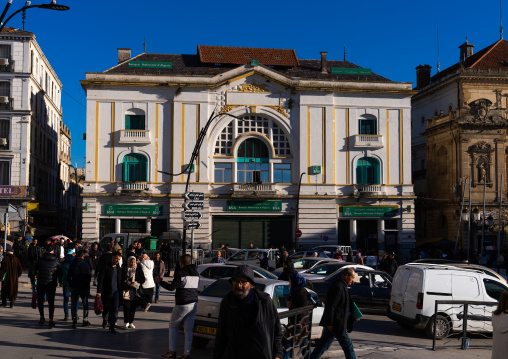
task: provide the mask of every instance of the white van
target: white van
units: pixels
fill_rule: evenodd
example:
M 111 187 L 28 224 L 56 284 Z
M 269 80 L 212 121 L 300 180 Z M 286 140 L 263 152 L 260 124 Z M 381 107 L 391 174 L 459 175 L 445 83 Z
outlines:
M 403 265 L 398 268 L 393 280 L 390 299 L 388 316 L 399 323 L 403 327 L 413 327 L 425 330 L 427 335 L 432 339 L 435 307 L 435 300 L 449 300 L 487 302 L 497 303 L 501 294 L 508 290 L 507 286 L 496 278 L 474 269 L 466 269 L 442 265 L 424 264 L 426 265 Z M 452 331 L 461 330 L 464 316 L 462 305 L 446 305 L 442 304 L 438 306 L 436 333 L 436 338 L 441 339 L 445 337 Z M 468 332 L 492 332 L 491 316 L 495 306 L 481 305 L 470 305 L 468 312 Z

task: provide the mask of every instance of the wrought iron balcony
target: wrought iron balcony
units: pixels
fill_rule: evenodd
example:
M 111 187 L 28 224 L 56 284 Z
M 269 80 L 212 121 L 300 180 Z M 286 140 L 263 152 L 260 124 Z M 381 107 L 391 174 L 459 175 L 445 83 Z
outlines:
M 233 189 L 234 193 L 241 194 L 257 193 L 260 194 L 275 194 L 276 192 L 276 185 L 274 184 L 266 184 L 260 183 L 262 184 L 252 183 L 244 183 L 240 184 L 234 184 L 234 188 Z

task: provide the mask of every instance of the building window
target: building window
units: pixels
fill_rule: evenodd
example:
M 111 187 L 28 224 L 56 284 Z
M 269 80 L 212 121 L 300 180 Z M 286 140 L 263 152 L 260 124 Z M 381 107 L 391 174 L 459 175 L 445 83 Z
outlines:
M 237 163 L 237 183 L 258 183 L 269 182 L 269 163 L 254 163 Z
M 123 182 L 147 182 L 147 159 L 145 155 L 139 154 L 128 154 L 123 159 Z
M 242 183 L 254 183 L 269 182 L 269 154 L 267 145 L 262 140 L 255 138 L 248 138 L 239 145 L 237 155 L 237 182 Z
M 143 115 L 125 115 L 125 129 L 128 130 L 145 130 L 145 116 Z
M 291 183 L 291 164 L 273 164 L 273 181 L 276 183 Z
M 358 159 L 357 164 L 356 172 L 357 178 L 357 184 L 380 184 L 380 169 L 379 162 L 377 159 L 369 157 L 366 157 Z
M 217 183 L 231 183 L 232 181 L 232 164 L 230 163 L 215 163 L 214 176 L 214 182 Z
M 368 135 L 377 135 L 377 126 L 376 119 L 372 119 L 370 118 L 368 119 L 360 119 L 359 122 L 359 134 Z
M 0 160 L 0 185 L 10 185 L 10 163 L 11 162 L 7 161 Z
M 9 149 L 10 128 L 10 121 L 8 120 L 0 119 L 0 150 L 5 150 Z

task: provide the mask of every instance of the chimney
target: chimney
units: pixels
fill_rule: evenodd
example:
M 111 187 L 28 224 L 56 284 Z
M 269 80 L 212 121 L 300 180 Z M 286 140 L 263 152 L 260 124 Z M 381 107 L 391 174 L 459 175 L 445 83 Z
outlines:
M 323 51 L 324 52 L 320 52 L 321 56 L 321 72 L 324 73 L 328 73 L 327 68 L 327 62 L 326 58 L 327 52 Z
M 473 55 L 473 51 L 474 45 L 473 45 L 467 41 L 467 37 L 466 40 L 466 42 L 459 46 L 460 52 L 460 61 L 462 62 L 472 55 Z
M 129 48 L 118 48 L 118 63 L 121 63 L 131 58 L 131 49 Z
M 416 89 L 420 89 L 426 86 L 430 83 L 431 73 L 431 66 L 429 65 L 420 65 L 416 67 L 416 74 L 417 78 Z

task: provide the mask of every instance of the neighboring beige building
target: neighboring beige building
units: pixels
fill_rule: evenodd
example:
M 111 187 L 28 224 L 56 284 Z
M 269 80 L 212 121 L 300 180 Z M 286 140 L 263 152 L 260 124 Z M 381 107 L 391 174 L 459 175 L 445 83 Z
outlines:
M 460 62 L 430 77 L 430 65 L 417 66 L 417 94 L 412 97 L 412 118 L 413 180 L 415 184 L 415 193 L 420 197 L 416 202 L 416 221 L 417 243 L 445 240 L 452 246 L 459 232 L 459 248 L 467 249 L 467 232 L 464 223 L 459 230 L 462 195 L 465 194 L 465 209 L 469 201 L 469 183 L 471 183 L 471 197 L 472 209 L 483 210 L 483 192 L 485 188 L 486 217 L 492 216 L 495 224 L 485 230 L 485 245 L 495 245 L 497 241 L 499 202 L 503 197 L 503 221 L 508 220 L 505 210 L 508 206 L 506 195 L 507 184 L 508 134 L 508 41 L 500 40 L 474 54 L 472 44 L 466 42 L 460 46 Z M 471 224 L 471 249 L 480 250 L 482 233 L 481 225 Z M 500 188 L 501 175 L 504 175 L 504 188 Z M 503 247 L 507 246 L 503 239 Z

